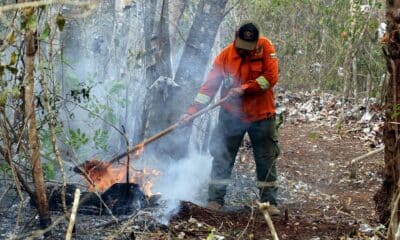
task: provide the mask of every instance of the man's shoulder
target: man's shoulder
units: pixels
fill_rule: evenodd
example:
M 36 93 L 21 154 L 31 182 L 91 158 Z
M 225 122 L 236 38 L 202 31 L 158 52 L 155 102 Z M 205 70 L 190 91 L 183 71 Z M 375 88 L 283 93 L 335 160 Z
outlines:
M 266 37 L 262 36 L 260 36 L 259 39 L 259 44 L 264 45 L 270 46 L 274 46 L 274 45 L 270 39 Z
M 228 57 L 232 55 L 232 50 L 233 52 L 234 47 L 233 43 L 228 44 L 225 48 L 224 48 L 220 51 L 216 57 L 216 59 L 222 60 L 227 58 Z
M 220 51 L 220 54 L 226 54 L 232 51 L 234 47 L 234 45 L 235 44 L 231 43 L 229 44 Z

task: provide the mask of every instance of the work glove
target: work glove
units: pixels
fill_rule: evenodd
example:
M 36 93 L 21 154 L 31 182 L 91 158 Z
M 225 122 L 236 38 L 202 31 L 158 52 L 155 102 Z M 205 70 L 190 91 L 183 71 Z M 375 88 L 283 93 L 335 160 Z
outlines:
M 228 96 L 229 98 L 234 97 L 239 97 L 243 95 L 244 94 L 244 90 L 240 87 L 235 87 L 237 88 L 231 88 L 229 92 L 228 91 Z

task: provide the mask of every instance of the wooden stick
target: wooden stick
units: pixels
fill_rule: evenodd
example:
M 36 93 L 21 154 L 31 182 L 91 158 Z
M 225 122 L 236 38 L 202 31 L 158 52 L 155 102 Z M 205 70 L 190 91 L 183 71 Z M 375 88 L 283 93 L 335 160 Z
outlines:
M 74 198 L 73 207 L 72 205 L 72 210 L 70 218 L 70 223 L 69 221 L 68 229 L 66 235 L 66 240 L 70 240 L 72 236 L 72 233 L 76 218 L 79 203 L 80 195 L 80 190 L 78 187 L 75 191 Z
M 141 149 L 146 145 L 168 134 L 177 128 L 183 125 L 185 125 L 180 122 L 178 122 L 174 124 L 154 135 L 144 140 L 127 151 L 115 157 L 108 162 L 113 163 L 115 163 L 129 154 L 133 153 Z M 228 96 L 207 107 L 190 116 L 185 122 L 189 122 L 200 116 L 205 113 L 215 108 L 220 105 L 228 99 Z
M 383 151 L 384 149 L 384 147 L 380 147 L 382 148 L 379 148 L 375 150 L 369 152 L 365 154 L 355 158 L 351 160 L 351 165 L 355 164 L 357 162 L 366 158 L 374 155 Z
M 271 233 L 272 237 L 273 240 L 279 240 L 279 238 L 276 231 L 272 220 L 268 212 L 268 210 L 270 206 L 269 202 L 265 203 L 261 203 L 257 202 L 259 209 L 262 213 L 263 214 L 266 221 L 269 229 Z
M 362 160 L 369 157 L 379 153 L 383 151 L 385 147 L 382 147 L 375 150 L 369 152 L 365 154 L 355 158 L 350 161 L 350 166 L 349 164 L 350 172 L 350 179 L 355 179 L 357 174 L 357 163 Z

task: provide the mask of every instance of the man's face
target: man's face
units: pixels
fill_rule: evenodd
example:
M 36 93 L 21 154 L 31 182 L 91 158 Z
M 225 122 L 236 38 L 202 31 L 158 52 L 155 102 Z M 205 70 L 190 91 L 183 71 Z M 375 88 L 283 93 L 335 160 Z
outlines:
M 245 49 L 237 48 L 236 47 L 236 52 L 237 50 L 238 54 L 243 56 L 244 55 L 250 55 L 251 53 L 251 51 Z

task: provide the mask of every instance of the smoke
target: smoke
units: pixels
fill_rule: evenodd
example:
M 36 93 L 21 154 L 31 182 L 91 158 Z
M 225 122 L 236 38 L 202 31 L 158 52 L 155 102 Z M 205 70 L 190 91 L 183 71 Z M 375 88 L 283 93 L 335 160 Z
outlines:
M 162 176 L 155 182 L 154 192 L 160 192 L 162 195 L 161 202 L 163 206 L 161 221 L 165 223 L 179 210 L 180 201 L 189 201 L 201 205 L 205 203 L 207 194 L 206 193 L 211 167 L 211 157 L 206 155 L 201 155 L 192 150 L 188 157 L 163 167 L 164 169 Z
M 109 6 L 104 5 L 82 25 L 74 24 L 68 31 L 69 35 L 65 38 L 64 55 L 68 65 L 62 70 L 64 81 L 68 83 L 63 90 L 67 94 L 73 86 L 70 81 L 75 80 L 79 89 L 86 86 L 91 86 L 91 98 L 82 104 L 102 117 L 119 129 L 125 128 L 127 137 L 131 146 L 138 143 L 138 133 L 141 126 L 144 99 L 146 95 L 148 83 L 144 77 L 146 61 L 143 55 L 144 44 L 143 40 L 142 17 L 139 13 L 143 6 L 138 2 L 138 6 L 122 13 L 124 18 L 117 15 L 116 24 L 105 19 L 113 19 Z M 151 160 L 144 158 L 142 162 L 134 159 L 131 163 L 133 168 L 140 169 L 151 167 L 163 172 L 154 182 L 153 193 L 160 193 L 162 205 L 160 220 L 166 223 L 179 208 L 180 201 L 189 201 L 201 205 L 206 202 L 208 186 L 212 160 L 209 154 L 200 154 L 198 150 L 193 144 L 201 145 L 203 143 L 194 143 L 203 137 L 205 127 L 203 122 L 194 131 L 188 157 L 177 161 L 176 159 L 163 162 L 162 158 L 156 160 L 157 164 L 150 164 Z M 106 160 L 115 154 L 119 154 L 126 151 L 125 139 L 121 134 L 100 119 L 94 117 L 85 110 L 75 107 L 73 103 L 69 103 L 70 109 L 75 115 L 75 119 L 69 119 L 69 112 L 61 117 L 69 124 L 64 128 L 75 129 L 79 128 L 87 135 L 90 140 L 89 144 L 76 151 L 81 162 L 95 156 L 101 156 L 100 160 Z M 108 134 L 107 149 L 99 149 L 93 143 L 94 132 L 98 129 L 107 130 Z M 176 50 L 171 53 L 173 73 L 179 62 L 183 46 L 176 46 Z M 70 79 L 66 76 L 75 76 Z M 157 129 L 157 125 L 151 127 Z M 131 24 L 121 24 L 127 22 Z

